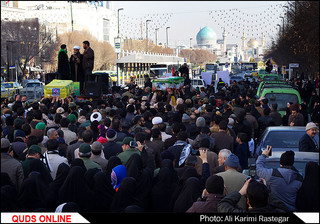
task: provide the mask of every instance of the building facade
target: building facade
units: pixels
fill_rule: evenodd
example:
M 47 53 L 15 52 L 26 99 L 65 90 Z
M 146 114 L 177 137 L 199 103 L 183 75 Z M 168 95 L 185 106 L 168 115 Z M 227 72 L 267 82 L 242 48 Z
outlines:
M 117 19 L 116 14 L 114 11 L 112 2 L 106 1 L 90 2 L 92 3 L 82 2 L 79 3 L 64 1 L 1 1 L 1 20 L 11 21 L 12 20 L 23 20 L 29 18 L 38 18 L 41 25 L 46 25 L 49 32 L 50 32 L 55 36 L 59 34 L 70 32 L 73 30 L 82 31 L 86 30 L 100 41 L 104 41 L 108 42 L 114 47 L 114 38 L 117 34 Z

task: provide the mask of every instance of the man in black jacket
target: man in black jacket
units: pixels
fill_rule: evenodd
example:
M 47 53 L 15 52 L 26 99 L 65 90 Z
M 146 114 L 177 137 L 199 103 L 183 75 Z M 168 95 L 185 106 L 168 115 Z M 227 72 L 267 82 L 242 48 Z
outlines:
M 252 213 L 279 213 L 288 212 L 286 205 L 282 202 L 274 195 L 268 191 L 265 180 L 261 178 L 257 181 L 251 178 L 247 180 L 239 192 L 235 191 L 232 192 L 226 196 L 219 202 L 218 207 L 218 212 L 223 213 L 243 213 L 247 212 L 247 211 L 243 209 L 238 207 L 237 204 L 242 196 L 246 195 L 247 199 L 248 211 Z
M 315 123 L 311 122 L 309 122 L 306 126 L 306 134 L 302 136 L 300 140 L 299 141 L 299 151 L 306 152 L 319 152 L 319 147 L 317 143 L 315 138 L 317 131 L 318 128 Z

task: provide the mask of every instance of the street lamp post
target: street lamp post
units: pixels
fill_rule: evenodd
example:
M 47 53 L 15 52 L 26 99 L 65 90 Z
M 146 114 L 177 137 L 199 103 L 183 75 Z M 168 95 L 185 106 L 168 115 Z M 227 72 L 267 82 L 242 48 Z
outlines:
M 118 29 L 118 33 L 117 38 L 119 38 L 120 34 L 119 19 L 119 11 L 124 10 L 123 8 L 119 8 L 117 11 L 117 15 Z M 120 83 L 120 79 L 119 70 L 119 66 L 117 62 L 117 84 L 119 87 Z M 117 53 L 117 59 L 119 59 L 119 53 Z
M 146 20 L 146 38 L 148 41 L 148 22 L 152 21 L 150 20 Z
M 168 49 L 168 29 L 171 27 L 166 27 L 166 46 Z
M 159 29 L 160 28 L 156 28 L 155 31 L 155 41 L 157 47 L 157 32 Z
M 146 20 L 146 38 L 147 44 L 146 42 L 147 48 L 147 53 L 148 51 L 148 22 L 152 21 L 150 20 Z
M 121 10 L 125 10 L 122 8 L 120 8 L 116 11 L 118 12 L 117 15 L 118 29 L 118 38 L 120 33 L 119 22 L 119 11 Z
M 281 37 L 281 25 L 279 24 L 276 25 L 279 26 L 279 37 Z
M 284 34 L 284 17 L 282 16 L 278 17 L 281 18 L 283 23 L 282 26 L 282 37 Z
M 191 46 L 191 42 L 193 38 L 190 37 L 190 48 L 193 48 Z

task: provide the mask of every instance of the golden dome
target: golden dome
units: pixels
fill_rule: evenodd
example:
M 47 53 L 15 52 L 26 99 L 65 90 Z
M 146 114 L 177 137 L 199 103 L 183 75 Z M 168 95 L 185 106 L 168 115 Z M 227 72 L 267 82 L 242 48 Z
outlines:
M 252 48 L 258 48 L 259 46 L 259 42 L 255 39 L 250 39 L 247 43 L 247 47 Z

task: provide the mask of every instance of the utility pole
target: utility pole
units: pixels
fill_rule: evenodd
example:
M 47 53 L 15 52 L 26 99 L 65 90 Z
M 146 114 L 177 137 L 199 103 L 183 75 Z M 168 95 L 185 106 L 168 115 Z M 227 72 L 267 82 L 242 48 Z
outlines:
M 73 19 L 72 6 L 72 1 L 70 1 L 70 6 L 71 14 L 71 18 L 72 32 L 74 30 L 73 27 Z
M 159 29 L 160 28 L 156 28 L 155 31 L 155 41 L 157 47 L 157 32 Z
M 120 36 L 120 32 L 119 21 L 119 11 L 122 10 L 123 10 L 123 8 L 119 8 L 117 11 L 117 15 L 118 29 L 118 33 L 117 37 L 119 40 Z M 120 83 L 120 79 L 119 70 L 119 66 L 117 62 L 117 84 L 119 87 Z M 119 54 L 117 51 L 117 59 L 119 59 Z M 120 42 L 121 44 L 121 41 Z
M 147 44 L 147 48 L 146 49 L 148 53 L 148 22 L 152 21 L 150 20 L 146 20 L 146 39 L 147 43 L 145 44 Z
M 166 27 L 166 46 L 168 49 L 168 29 L 171 27 Z

